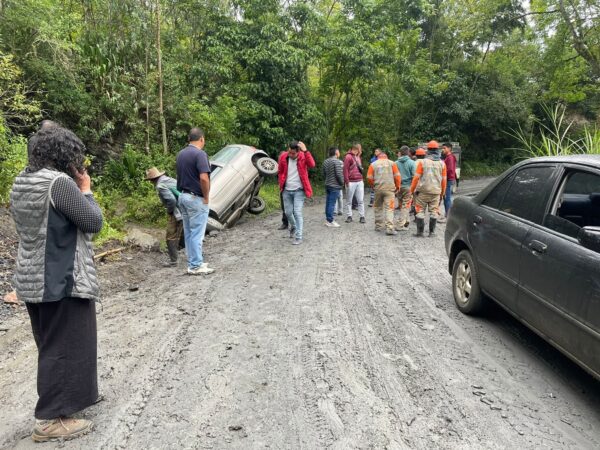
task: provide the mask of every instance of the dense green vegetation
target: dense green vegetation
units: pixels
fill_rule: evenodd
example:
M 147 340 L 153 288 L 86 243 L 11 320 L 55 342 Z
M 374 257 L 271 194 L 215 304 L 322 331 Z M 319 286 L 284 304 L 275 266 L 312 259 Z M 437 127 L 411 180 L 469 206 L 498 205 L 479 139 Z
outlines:
M 329 144 L 345 145 L 359 139 L 368 152 L 376 146 L 388 149 L 429 139 L 461 141 L 468 171 L 481 173 L 511 163 L 517 156 L 513 148 L 542 149 L 552 127 L 546 111 L 559 103 L 566 139 L 586 145 L 583 139 L 599 144 L 597 128 L 600 106 L 600 5 L 590 0 L 326 0 L 78 0 L 0 0 L 0 201 L 5 201 L 9 182 L 25 159 L 25 138 L 42 118 L 51 118 L 74 130 L 85 142 L 93 156 L 92 169 L 105 206 L 112 209 L 116 220 L 156 221 L 161 209 L 136 205 L 153 206 L 150 184 L 141 181 L 143 170 L 153 164 L 172 171 L 173 156 L 184 143 L 188 127 L 195 125 L 205 128 L 209 154 L 229 142 L 241 142 L 257 146 L 275 156 L 292 137 L 306 141 L 320 161 Z

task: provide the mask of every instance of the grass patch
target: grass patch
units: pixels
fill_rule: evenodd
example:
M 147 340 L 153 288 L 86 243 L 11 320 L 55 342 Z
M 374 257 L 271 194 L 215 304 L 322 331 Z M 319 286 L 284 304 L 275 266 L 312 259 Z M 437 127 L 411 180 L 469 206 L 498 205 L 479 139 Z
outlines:
M 544 105 L 546 120 L 534 119 L 534 127 L 527 132 L 521 128 L 509 134 L 519 142 L 520 147 L 516 149 L 523 159 L 535 157 L 586 154 L 600 154 L 600 128 L 586 126 L 578 133 L 573 132 L 574 122 L 567 120 L 565 105 L 557 104 L 552 108 Z
M 492 176 L 498 176 L 513 165 L 511 163 L 495 162 L 468 161 L 463 161 L 461 169 L 461 178 L 468 178 Z

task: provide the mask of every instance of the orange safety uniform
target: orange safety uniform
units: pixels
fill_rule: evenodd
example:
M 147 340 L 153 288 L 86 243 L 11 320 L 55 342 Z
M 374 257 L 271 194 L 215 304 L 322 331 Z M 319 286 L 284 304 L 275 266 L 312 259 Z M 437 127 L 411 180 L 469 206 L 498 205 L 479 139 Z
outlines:
M 424 218 L 424 211 L 427 207 L 436 218 L 439 214 L 439 202 L 445 193 L 447 182 L 446 165 L 440 160 L 425 159 L 417 161 L 416 171 L 411 186 L 411 193 L 418 193 L 415 199 L 416 218 Z
M 375 230 L 382 230 L 384 226 L 384 215 L 385 217 L 385 227 L 388 233 L 394 233 L 394 213 L 395 193 L 400 189 L 401 183 L 401 176 L 399 170 L 394 161 L 390 161 L 385 153 L 381 153 L 376 161 L 369 166 L 367 177 L 368 182 L 375 190 L 374 206 L 375 222 Z

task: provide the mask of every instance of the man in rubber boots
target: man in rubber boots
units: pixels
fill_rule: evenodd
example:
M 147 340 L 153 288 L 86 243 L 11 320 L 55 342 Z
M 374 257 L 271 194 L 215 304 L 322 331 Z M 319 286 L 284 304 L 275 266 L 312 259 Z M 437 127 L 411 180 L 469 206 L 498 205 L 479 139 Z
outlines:
M 429 236 L 434 236 L 438 215 L 439 217 L 439 204 L 445 193 L 447 180 L 446 177 L 446 167 L 441 158 L 438 142 L 432 140 L 427 145 L 427 158 L 417 161 L 416 169 L 411 188 L 411 193 L 419 192 L 416 198 L 416 216 L 417 232 L 415 236 L 422 237 L 424 232 L 425 224 L 425 209 L 429 210 L 430 217 L 429 224 Z
M 167 211 L 168 216 L 168 220 L 166 232 L 166 241 L 169 259 L 163 266 L 177 267 L 178 251 L 181 247 L 181 240 L 183 236 L 183 225 L 182 216 L 177 206 L 177 201 L 180 193 L 177 189 L 177 180 L 170 177 L 166 176 L 164 171 L 159 171 L 155 166 L 146 171 L 146 180 L 152 182 L 163 205 Z
M 367 179 L 370 185 L 374 189 L 375 195 L 374 204 L 375 226 L 375 231 L 383 231 L 385 215 L 385 226 L 387 235 L 396 235 L 397 233 L 394 227 L 394 212 L 395 194 L 399 191 L 401 184 L 401 177 L 398 168 L 394 162 L 389 160 L 386 153 L 380 152 L 376 161 L 372 163 L 369 167 L 367 175 Z

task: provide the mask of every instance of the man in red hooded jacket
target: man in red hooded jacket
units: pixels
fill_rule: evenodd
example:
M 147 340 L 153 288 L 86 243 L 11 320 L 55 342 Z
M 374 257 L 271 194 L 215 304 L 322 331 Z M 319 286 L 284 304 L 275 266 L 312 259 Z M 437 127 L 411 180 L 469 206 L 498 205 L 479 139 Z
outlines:
M 312 189 L 308 175 L 308 169 L 315 167 L 315 162 L 313 157 L 306 147 L 304 143 L 300 141 L 292 141 L 289 145 L 287 150 L 280 155 L 279 160 L 279 181 L 280 191 L 282 192 L 285 212 L 290 226 L 290 237 L 294 238 L 292 244 L 297 245 L 301 244 L 303 240 L 303 208 L 305 197 L 312 197 Z

